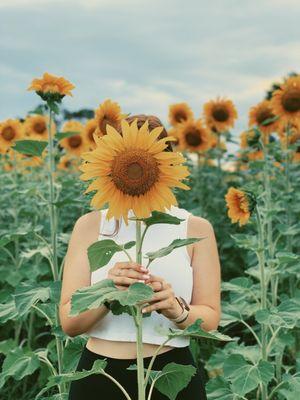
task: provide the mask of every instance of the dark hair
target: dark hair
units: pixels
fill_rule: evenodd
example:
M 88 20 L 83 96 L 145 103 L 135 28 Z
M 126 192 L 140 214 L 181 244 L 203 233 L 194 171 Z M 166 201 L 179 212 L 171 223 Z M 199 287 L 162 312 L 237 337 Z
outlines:
M 144 123 L 148 120 L 148 125 L 150 133 L 153 129 L 154 129 L 158 127 L 163 127 L 162 133 L 158 136 L 158 140 L 168 136 L 168 134 L 164 126 L 159 118 L 153 115 L 137 114 L 139 115 L 132 115 L 126 118 L 126 120 L 130 125 L 136 118 L 137 120 L 137 125 L 139 129 L 141 128 Z M 115 227 L 113 233 L 109 234 L 101 234 L 104 236 L 112 237 L 116 236 L 119 231 L 120 227 L 120 221 L 119 219 L 115 219 Z M 173 151 L 173 146 L 171 141 L 167 141 L 167 146 L 164 151 Z

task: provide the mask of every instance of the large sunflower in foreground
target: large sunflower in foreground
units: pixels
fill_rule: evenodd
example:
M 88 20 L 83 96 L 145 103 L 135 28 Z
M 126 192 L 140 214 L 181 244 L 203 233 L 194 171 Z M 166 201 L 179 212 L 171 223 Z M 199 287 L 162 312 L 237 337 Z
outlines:
M 265 143 L 268 142 L 268 137 L 271 133 L 276 131 L 278 127 L 279 122 L 278 117 L 274 113 L 271 104 L 270 100 L 263 100 L 263 101 L 252 107 L 249 112 L 249 126 L 257 126 L 262 133 L 262 138 Z
M 215 131 L 215 132 L 220 133 L 225 131 L 233 127 L 238 115 L 236 108 L 234 104 L 231 100 L 227 99 L 223 99 L 218 97 L 216 100 L 210 100 L 209 102 L 205 103 L 203 109 L 205 121 L 207 126 Z
M 95 111 L 95 118 L 97 125 L 95 132 L 97 135 L 102 136 L 106 134 L 106 130 L 107 124 L 115 128 L 119 130 L 121 121 L 124 116 L 121 112 L 121 109 L 118 103 L 114 102 L 113 103 L 110 99 L 106 99 Z
M 0 150 L 3 155 L 11 146 L 12 146 L 15 141 L 23 138 L 24 134 L 24 130 L 23 125 L 19 120 L 15 119 L 8 119 L 0 123 Z
M 192 120 L 194 117 L 192 109 L 191 109 L 187 103 L 183 102 L 184 103 L 179 103 L 173 104 L 169 106 L 169 121 L 172 126 L 175 126 L 179 124 L 188 120 Z
M 26 136 L 29 136 L 30 139 L 37 140 L 48 140 L 48 121 L 50 119 L 46 116 L 42 115 L 31 115 L 26 118 L 26 119 L 24 123 L 24 131 Z M 54 122 L 52 122 L 51 127 L 51 131 L 52 135 L 54 135 L 56 130 L 56 127 Z
M 300 117 L 300 76 L 294 76 L 289 78 L 282 84 L 280 88 L 274 91 L 272 96 L 271 103 L 275 114 L 279 116 L 283 123 L 287 124 L 297 122 Z
M 59 100 L 66 95 L 72 96 L 71 90 L 75 88 L 74 85 L 64 78 L 53 75 L 46 72 L 43 74 L 42 78 L 36 78 L 32 80 L 31 84 L 28 88 L 28 90 L 33 90 L 42 97 L 46 101 L 49 99 L 55 100 Z
M 84 135 L 88 144 L 91 149 L 93 149 L 96 147 L 96 143 L 93 136 L 96 131 L 97 126 L 97 122 L 95 118 L 94 118 L 87 121 L 84 127 Z
M 239 227 L 247 223 L 256 204 L 254 196 L 250 193 L 246 191 L 230 187 L 225 197 L 226 203 L 228 210 L 228 215 L 233 223 L 239 222 Z
M 171 189 L 173 187 L 178 187 L 186 190 L 190 188 L 181 181 L 189 175 L 188 167 L 181 165 L 185 160 L 181 153 L 163 151 L 167 146 L 167 141 L 172 140 L 170 137 L 158 138 L 164 127 L 158 127 L 149 131 L 147 120 L 139 130 L 136 119 L 130 124 L 125 120 L 121 121 L 121 133 L 109 125 L 107 127 L 107 135 L 100 137 L 94 136 L 98 146 L 92 151 L 83 153 L 82 158 L 86 161 L 78 168 L 84 173 L 79 177 L 83 180 L 95 179 L 86 190 L 85 193 L 95 190 L 97 191 L 91 202 L 92 207 L 100 208 L 107 202 L 109 207 L 106 219 L 123 217 L 124 221 L 128 225 L 128 211 L 132 209 L 136 217 L 141 218 L 150 216 L 152 210 L 163 211 L 173 205 L 177 205 L 177 201 Z
M 69 137 L 66 137 L 59 142 L 60 144 L 67 152 L 77 156 L 80 156 L 82 152 L 86 151 L 88 148 L 87 142 L 83 133 L 84 125 L 78 121 L 72 120 L 68 120 L 70 121 L 65 122 L 62 128 L 62 132 L 78 132 L 78 134 L 75 134 Z
M 209 131 L 202 123 L 200 119 L 196 120 L 189 120 L 184 123 L 180 124 L 177 129 L 177 137 L 179 141 L 179 150 L 186 150 L 198 152 L 199 151 L 204 151 L 209 149 L 211 145 L 211 135 Z

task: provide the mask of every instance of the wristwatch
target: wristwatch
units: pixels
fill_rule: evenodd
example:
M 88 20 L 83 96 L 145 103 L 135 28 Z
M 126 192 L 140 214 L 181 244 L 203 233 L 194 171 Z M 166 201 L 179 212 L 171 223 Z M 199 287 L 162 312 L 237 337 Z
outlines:
M 180 323 L 186 320 L 189 314 L 190 308 L 188 304 L 184 298 L 180 296 L 175 296 L 176 299 L 180 305 L 182 309 L 182 313 L 176 318 L 168 318 L 172 321 L 178 323 Z

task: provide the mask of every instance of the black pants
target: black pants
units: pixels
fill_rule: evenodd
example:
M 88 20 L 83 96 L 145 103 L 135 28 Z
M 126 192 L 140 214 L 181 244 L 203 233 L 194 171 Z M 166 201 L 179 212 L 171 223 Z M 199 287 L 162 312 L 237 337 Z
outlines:
M 89 370 L 96 359 L 106 359 L 107 363 L 105 371 L 117 379 L 126 390 L 133 400 L 138 400 L 137 370 L 126 370 L 129 365 L 138 363 L 136 359 L 119 359 L 103 356 L 95 353 L 84 347 L 83 351 L 77 366 L 76 371 Z M 114 382 L 105 376 L 100 374 L 93 374 L 85 378 L 71 382 L 69 396 L 68 400 L 121 400 L 126 399 L 124 395 Z M 189 384 L 177 394 L 176 400 L 207 400 L 205 389 L 205 375 L 203 366 L 200 367 L 192 378 Z M 152 367 L 153 370 L 161 370 L 167 363 L 174 362 L 180 364 L 191 364 L 196 367 L 190 351 L 189 346 L 172 349 L 158 355 L 155 360 Z M 154 387 L 152 394 L 151 400 L 166 400 L 169 398 L 162 394 Z M 151 357 L 144 357 L 144 367 L 147 368 L 151 359 Z M 150 387 L 148 382 L 146 393 L 148 393 Z

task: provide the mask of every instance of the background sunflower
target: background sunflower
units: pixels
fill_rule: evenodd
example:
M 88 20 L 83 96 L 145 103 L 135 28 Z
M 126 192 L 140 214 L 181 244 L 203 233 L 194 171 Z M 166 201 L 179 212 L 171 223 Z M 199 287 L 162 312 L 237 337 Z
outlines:
M 17 119 L 8 119 L 0 123 L 0 150 L 2 154 L 6 152 L 13 144 L 16 140 L 22 139 L 24 136 L 24 128 L 22 123 Z
M 29 115 L 24 122 L 24 132 L 26 136 L 33 140 L 48 140 L 48 126 L 49 120 L 48 116 L 40 115 Z M 52 135 L 54 135 L 56 131 L 56 126 L 54 122 L 54 120 L 51 125 L 51 131 Z
M 106 99 L 95 111 L 95 118 L 97 125 L 96 130 L 96 134 L 102 136 L 106 134 L 106 126 L 109 125 L 116 129 L 120 129 L 120 124 L 123 117 L 119 103 L 113 102 L 109 99 Z
M 70 120 L 65 123 L 62 127 L 62 132 L 78 132 L 78 134 L 73 135 L 69 137 L 62 139 L 59 143 L 67 152 L 77 156 L 81 156 L 82 152 L 88 150 L 88 144 L 86 138 L 83 133 L 84 128 L 83 124 L 78 121 Z
M 196 120 L 189 120 L 184 123 L 180 124 L 177 129 L 177 136 L 179 140 L 179 150 L 189 150 L 193 152 L 205 151 L 209 149 L 211 144 L 211 135 L 208 129 L 205 127 L 200 119 Z
M 190 120 L 194 119 L 194 115 L 192 110 L 187 103 L 183 102 L 182 103 L 178 103 L 170 105 L 169 108 L 169 121 L 171 125 L 175 127 L 177 125 L 181 123 Z
M 203 112 L 206 125 L 217 132 L 222 132 L 227 130 L 233 127 L 238 115 L 236 108 L 232 101 L 228 99 L 217 98 L 216 100 L 211 100 L 205 103 L 203 108 Z

